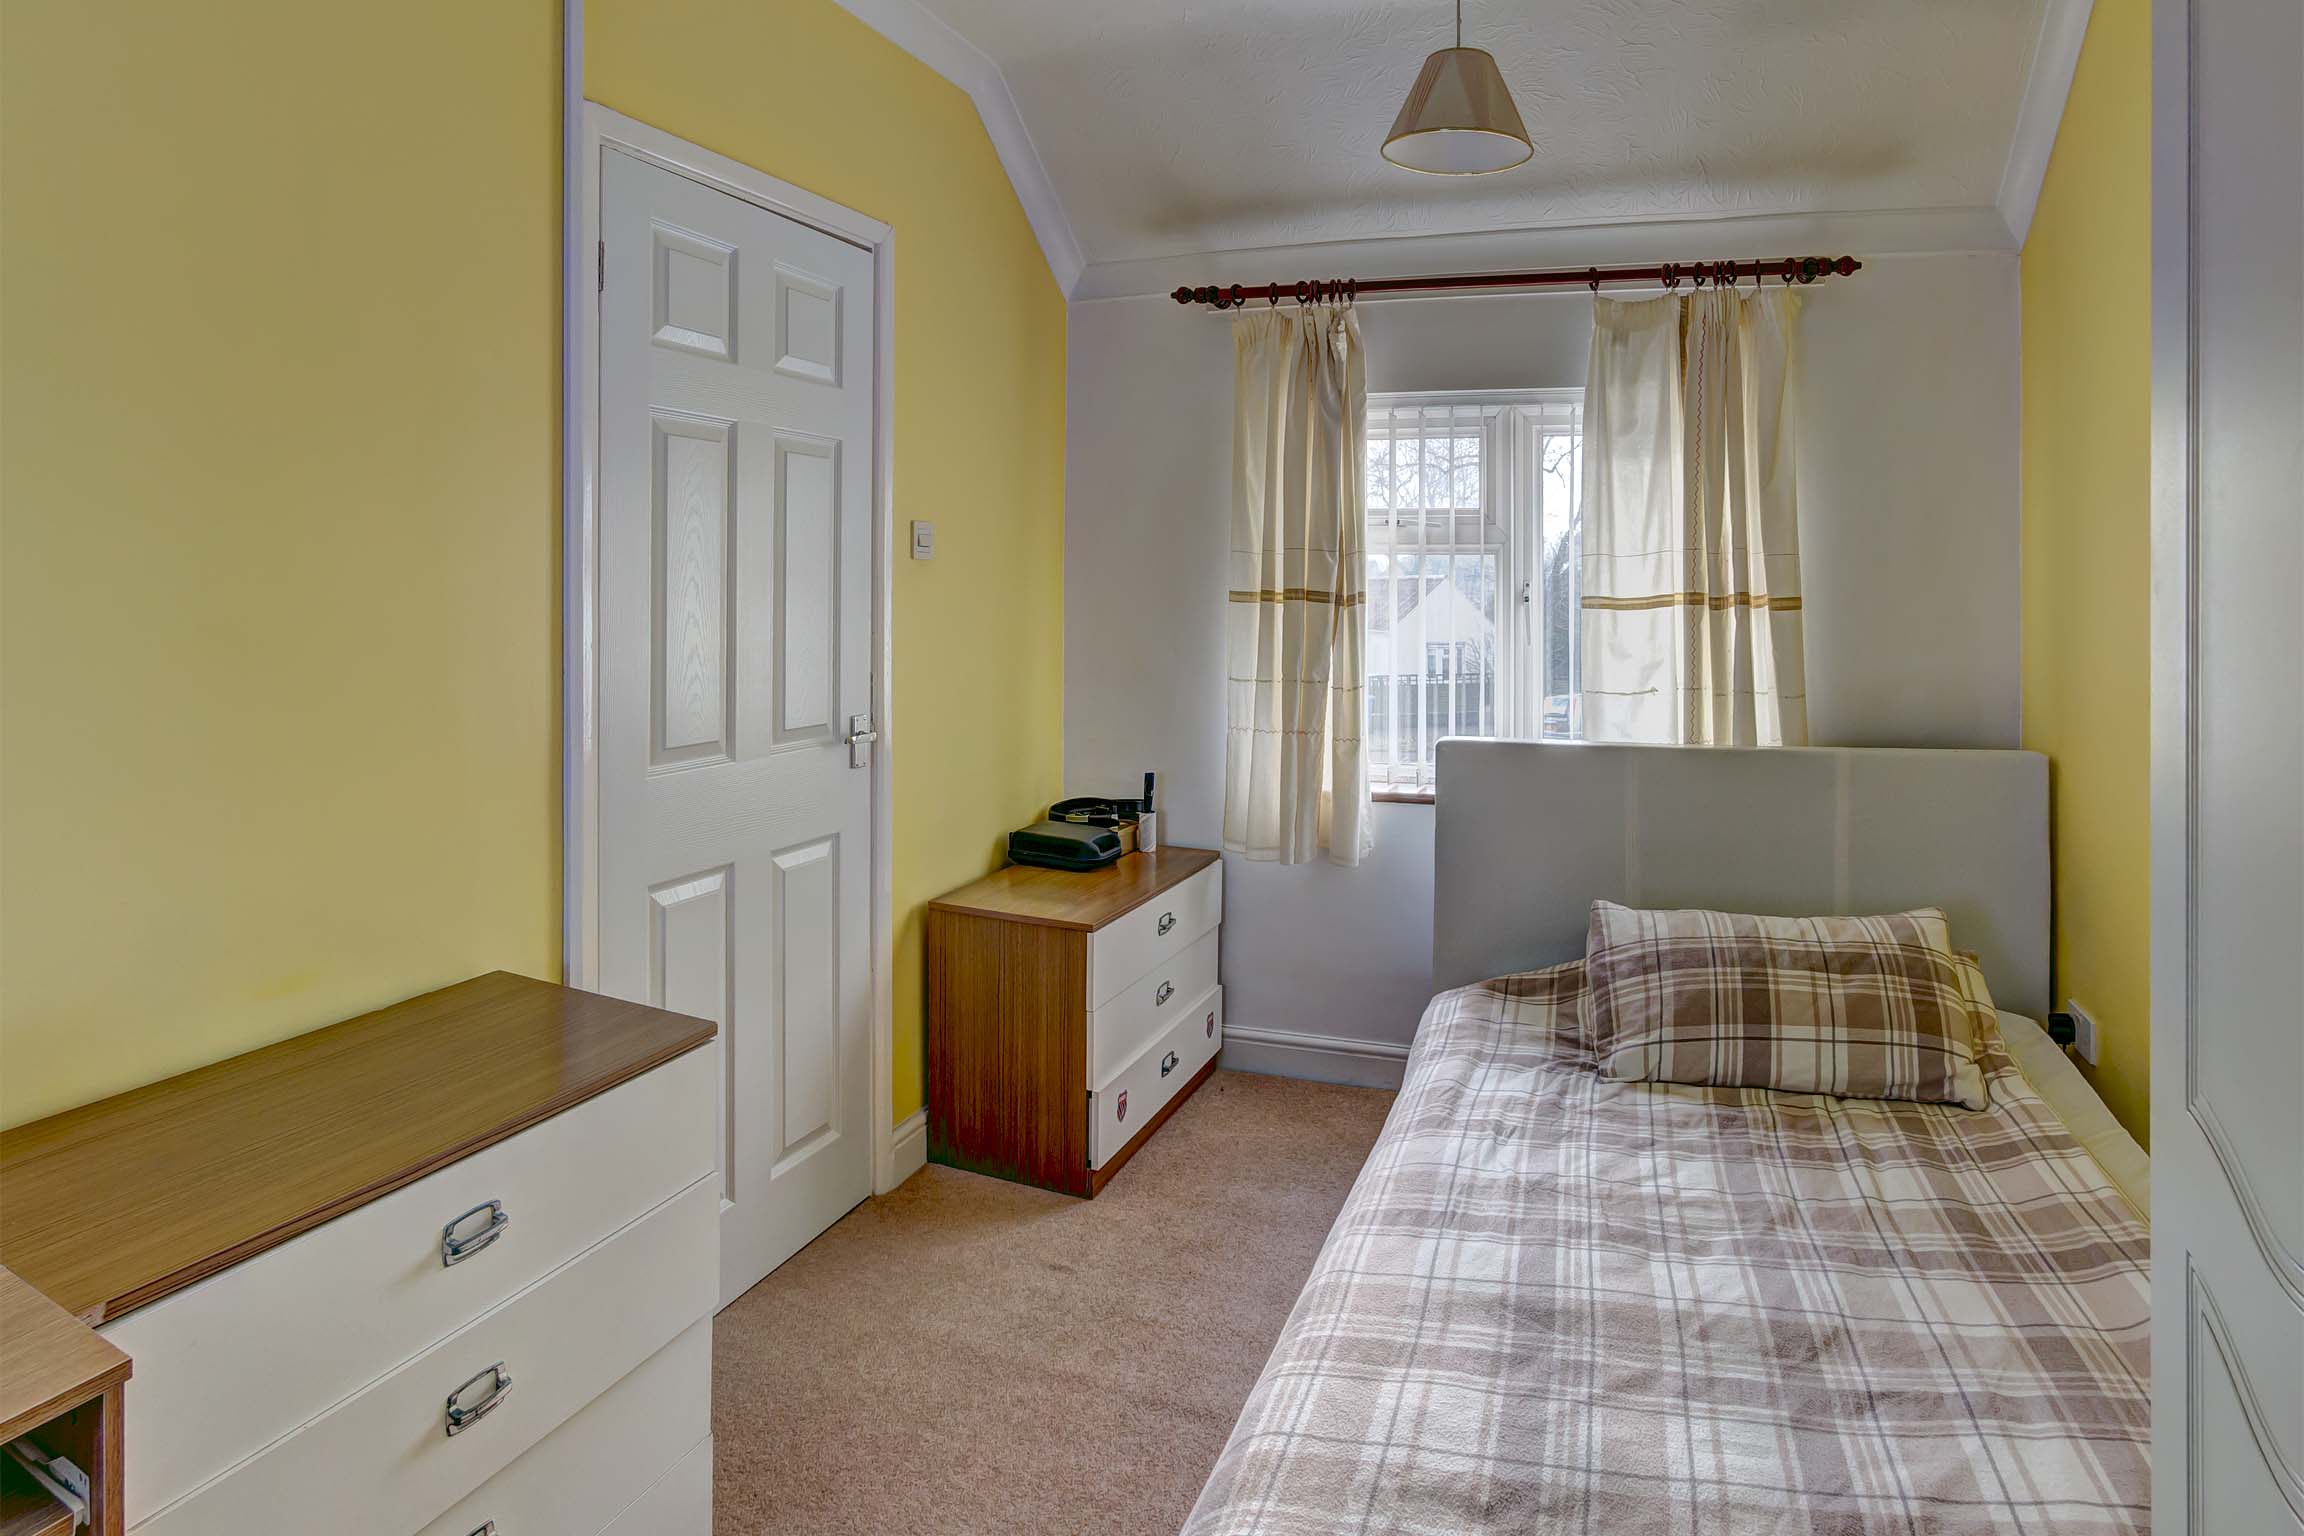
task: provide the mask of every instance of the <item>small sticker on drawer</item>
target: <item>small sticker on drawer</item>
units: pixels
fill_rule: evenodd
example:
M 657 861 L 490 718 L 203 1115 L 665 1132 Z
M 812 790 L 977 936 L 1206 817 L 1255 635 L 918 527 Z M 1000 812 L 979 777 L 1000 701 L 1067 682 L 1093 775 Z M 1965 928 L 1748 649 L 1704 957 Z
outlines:
M 1117 1093 L 1116 1108 L 1116 1120 L 1125 1121 L 1128 1105 L 1128 1094 L 1126 1089 L 1122 1089 Z

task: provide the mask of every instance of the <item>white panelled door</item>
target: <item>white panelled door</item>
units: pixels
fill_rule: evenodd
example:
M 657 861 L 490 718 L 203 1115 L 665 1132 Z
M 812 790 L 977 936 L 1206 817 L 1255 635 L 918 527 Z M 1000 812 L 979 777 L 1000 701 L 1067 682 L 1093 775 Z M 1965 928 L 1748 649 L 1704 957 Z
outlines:
M 599 444 L 599 988 L 720 1023 L 721 1304 L 726 1305 L 871 1192 L 870 744 L 848 738 L 870 727 L 874 266 L 868 251 L 611 148 L 602 153 Z
M 2154 7 L 2154 711 L 2152 924 L 2155 1530 L 2161 1536 L 2291 1536 L 2304 1530 L 2304 606 L 2304 59 L 2304 9 L 2294 0 L 2158 0 Z

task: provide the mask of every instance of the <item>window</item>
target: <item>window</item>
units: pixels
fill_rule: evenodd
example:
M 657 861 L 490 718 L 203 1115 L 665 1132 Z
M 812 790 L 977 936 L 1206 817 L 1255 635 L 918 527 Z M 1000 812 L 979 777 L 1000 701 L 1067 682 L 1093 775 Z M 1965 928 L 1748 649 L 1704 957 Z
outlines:
M 1378 792 L 1418 792 L 1433 785 L 1434 745 L 1445 735 L 1569 739 L 1578 736 L 1576 696 L 1581 397 L 1575 390 L 1484 394 L 1371 396 L 1367 447 L 1368 593 L 1367 701 L 1371 783 Z

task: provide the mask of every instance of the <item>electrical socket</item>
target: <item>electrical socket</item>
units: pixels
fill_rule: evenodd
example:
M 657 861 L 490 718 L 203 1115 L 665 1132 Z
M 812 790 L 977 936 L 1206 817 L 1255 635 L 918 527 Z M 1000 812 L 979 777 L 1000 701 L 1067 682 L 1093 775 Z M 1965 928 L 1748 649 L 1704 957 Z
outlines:
M 2065 1011 L 2071 1016 L 2075 1027 L 2075 1038 L 2071 1049 L 2091 1066 L 2096 1065 L 2099 1059 L 2098 1034 L 2096 1023 L 2093 1018 L 2077 1000 L 2068 998 Z

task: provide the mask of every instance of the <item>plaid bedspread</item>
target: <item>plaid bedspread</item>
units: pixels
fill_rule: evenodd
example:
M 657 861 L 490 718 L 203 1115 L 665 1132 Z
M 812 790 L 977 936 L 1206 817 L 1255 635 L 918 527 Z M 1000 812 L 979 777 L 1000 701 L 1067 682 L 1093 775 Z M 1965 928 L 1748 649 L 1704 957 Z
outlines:
M 1604 1082 L 1580 1042 L 1581 962 L 1440 995 L 1427 1010 L 1392 1114 L 1186 1527 L 1187 1536 L 1530 1532 L 1609 1536 L 1953 1536 L 2135 1533 L 2149 1528 L 2148 1230 L 2019 1074 L 1986 1007 L 1980 1027 L 1991 1109 L 1836 1099 L 1756 1089 Z

